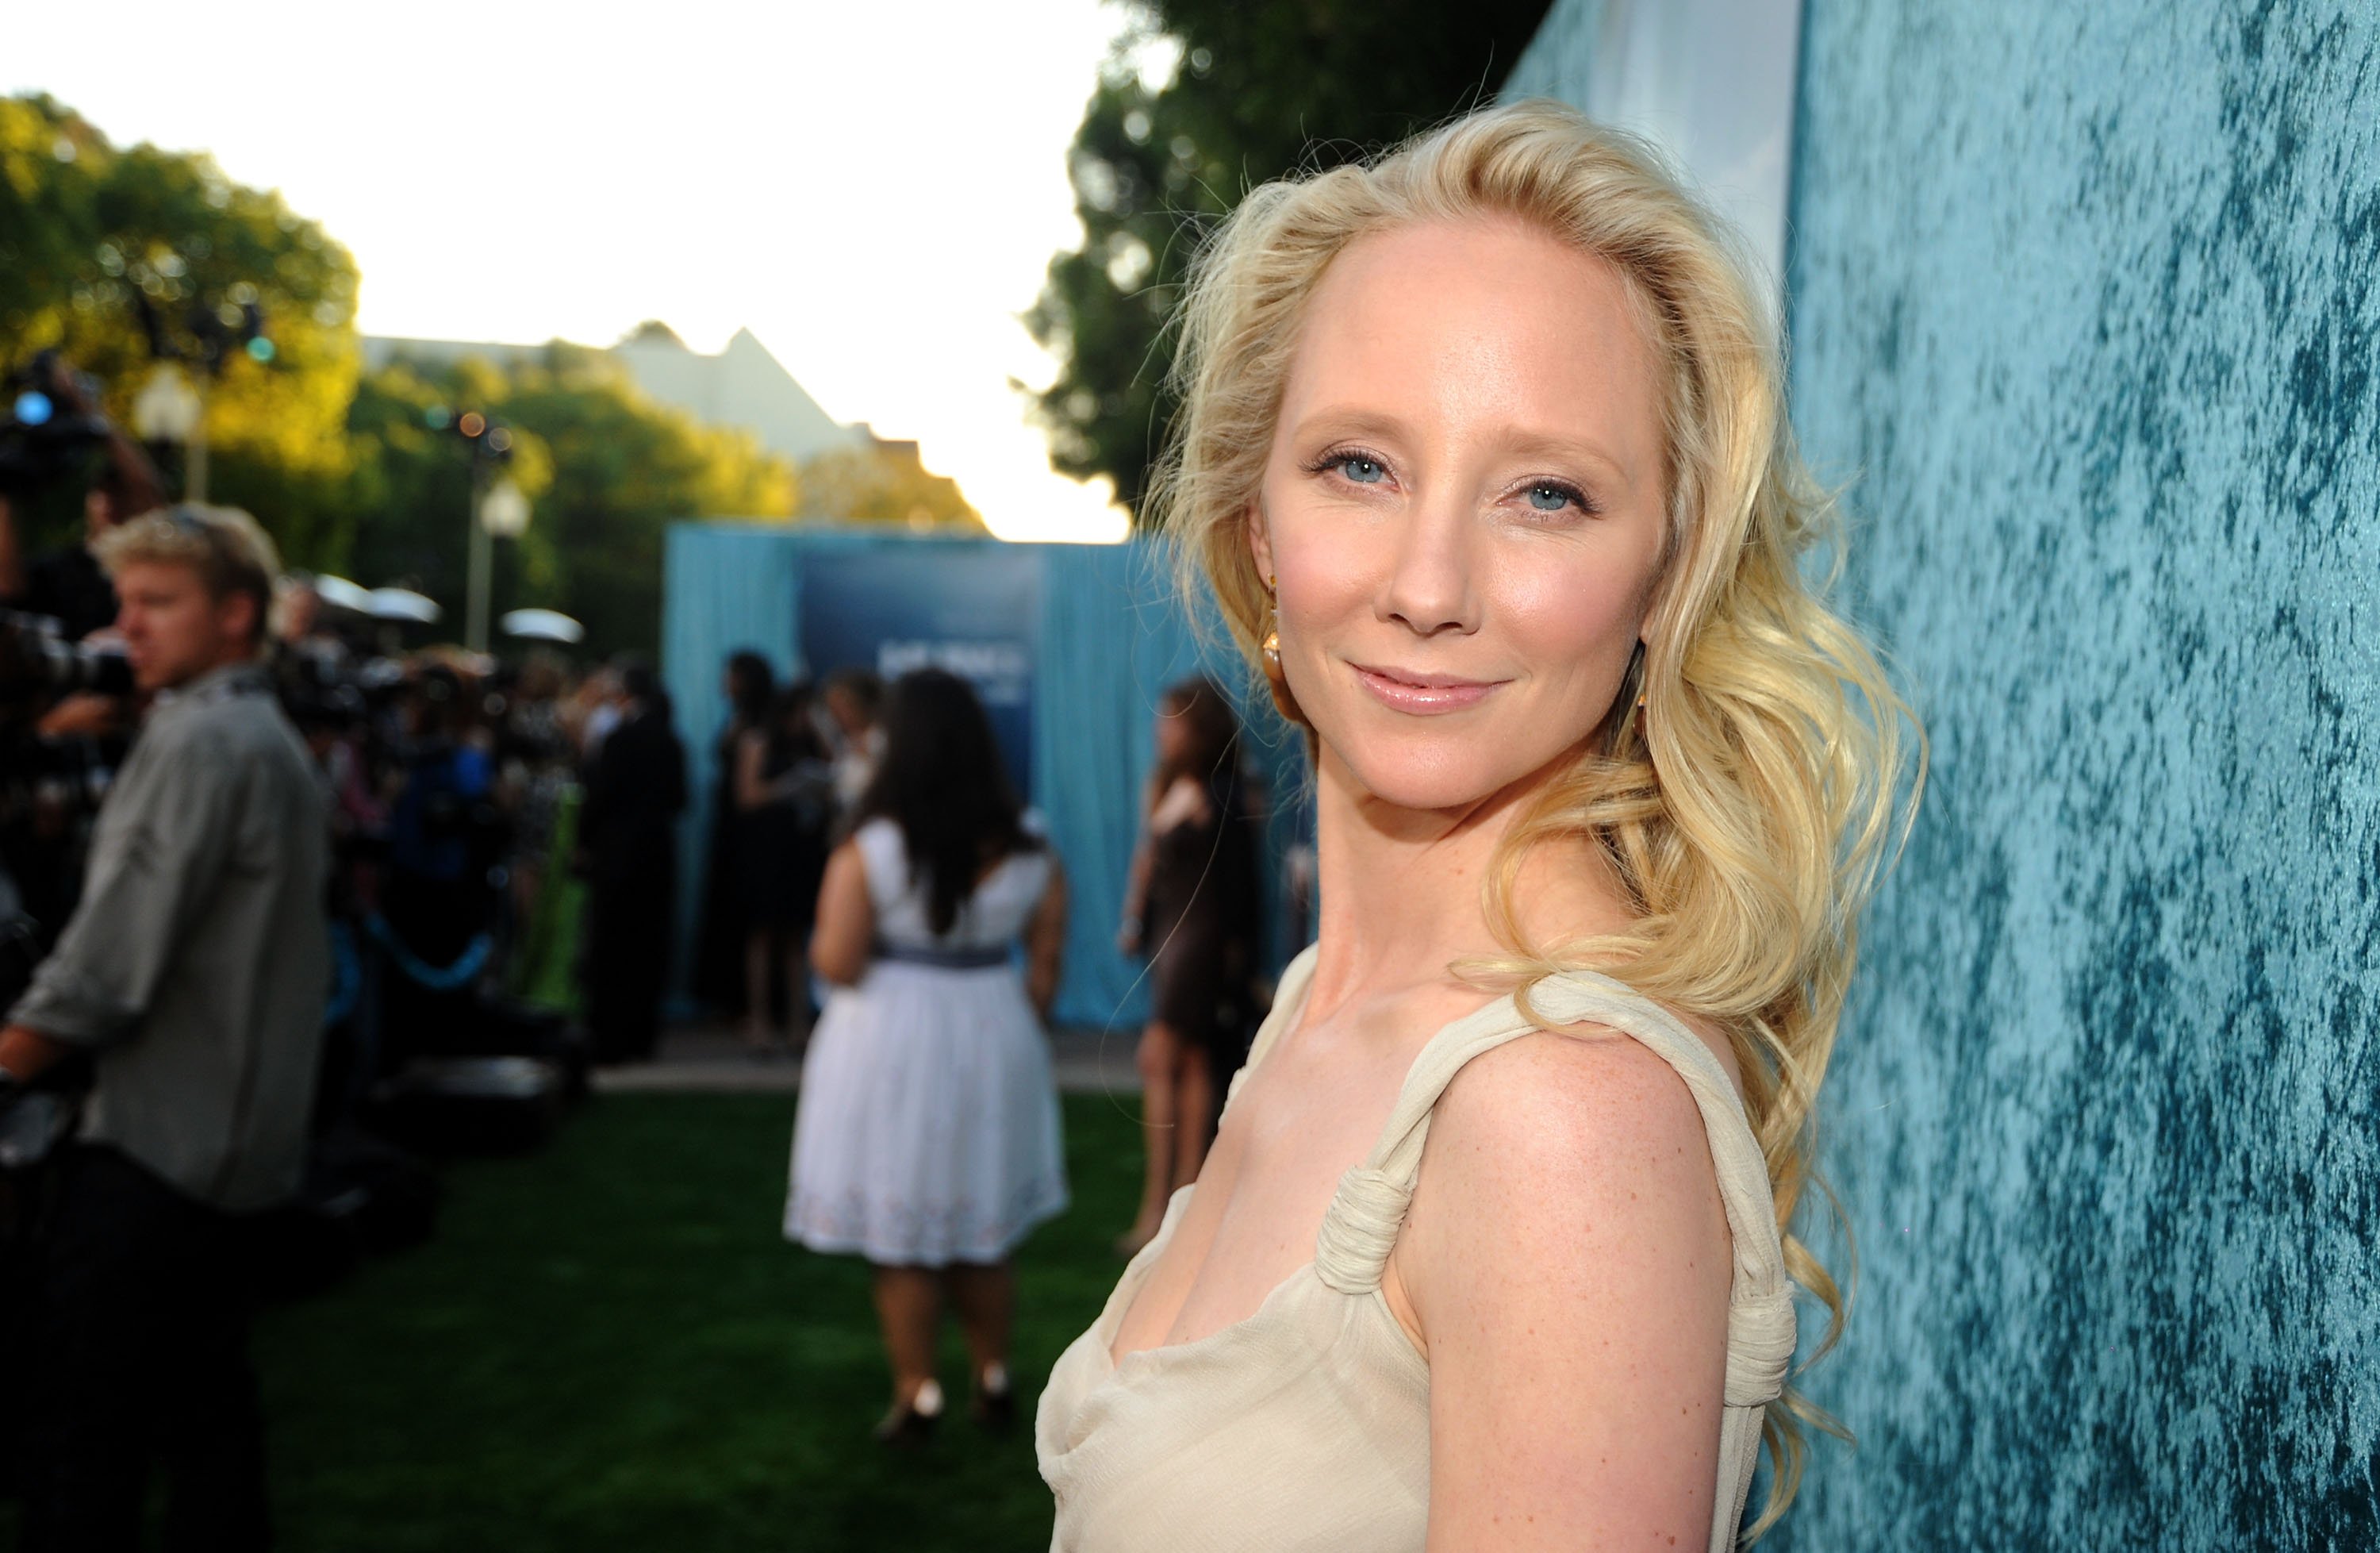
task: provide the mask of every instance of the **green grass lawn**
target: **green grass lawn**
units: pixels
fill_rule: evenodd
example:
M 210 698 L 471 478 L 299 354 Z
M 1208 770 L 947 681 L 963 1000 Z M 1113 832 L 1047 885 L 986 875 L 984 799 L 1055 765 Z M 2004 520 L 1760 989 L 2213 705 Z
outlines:
M 1120 1269 L 1109 1241 L 1127 1221 L 1138 1191 L 1138 1143 L 1130 1098 L 1070 1097 L 1064 1107 L 1075 1206 L 1022 1250 L 1015 1370 L 1026 1417 L 1007 1437 L 989 1437 L 965 1419 L 965 1362 L 952 1332 L 942 1371 L 955 1405 L 935 1440 L 913 1454 L 889 1453 L 868 1437 L 888 1397 L 862 1263 L 793 1249 L 778 1233 L 792 1107 L 785 1097 L 618 1095 L 589 1102 L 540 1155 L 452 1166 L 439 1232 L 429 1244 L 372 1263 L 331 1293 L 267 1313 L 257 1330 L 281 1547 L 301 1553 L 536 1553 L 540 1550 L 1042 1549 L 1049 1539 L 1050 1506 L 1033 1465 L 1028 1409 L 1056 1356 L 1096 1313 Z

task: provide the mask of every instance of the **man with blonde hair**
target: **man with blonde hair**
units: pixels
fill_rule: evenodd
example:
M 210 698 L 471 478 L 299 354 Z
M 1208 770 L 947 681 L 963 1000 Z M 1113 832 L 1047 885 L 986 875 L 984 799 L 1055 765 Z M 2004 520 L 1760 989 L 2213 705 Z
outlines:
M 237 1234 L 239 1217 L 285 1202 L 300 1183 L 328 978 L 326 805 L 318 776 L 259 659 L 278 567 L 272 542 L 245 512 L 185 504 L 114 528 L 95 546 L 121 600 L 117 624 L 138 685 L 155 698 L 138 740 L 97 819 L 80 907 L 0 1030 L 0 1094 L 74 1053 L 90 1053 L 95 1076 L 79 1136 L 57 1159 L 55 1212 L 36 1253 L 35 1328 L 25 1347 L 31 1415 L 22 1546 L 29 1551 L 137 1547 L 152 1449 L 169 1472 L 168 1548 L 261 1548 L 268 1541 L 261 1447 Z

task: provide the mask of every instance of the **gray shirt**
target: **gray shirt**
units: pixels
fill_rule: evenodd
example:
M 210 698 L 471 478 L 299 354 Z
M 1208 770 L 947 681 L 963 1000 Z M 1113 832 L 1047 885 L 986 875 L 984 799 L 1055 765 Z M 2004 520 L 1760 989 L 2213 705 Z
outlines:
M 55 1041 L 95 1051 L 95 1082 L 81 1136 L 115 1146 L 189 1196 L 229 1212 L 268 1207 L 295 1192 L 302 1171 L 328 982 L 326 800 L 315 768 L 259 666 L 241 665 L 213 671 L 159 697 L 97 820 L 82 899 L 76 914 L 8 1019 Z

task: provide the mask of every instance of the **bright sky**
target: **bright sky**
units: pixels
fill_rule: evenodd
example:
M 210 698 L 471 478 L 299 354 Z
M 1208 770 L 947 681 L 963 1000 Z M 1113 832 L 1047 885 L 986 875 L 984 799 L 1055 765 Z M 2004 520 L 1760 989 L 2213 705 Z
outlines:
M 1107 490 L 1058 477 L 1008 378 L 1046 385 L 1054 368 L 1020 324 L 1052 252 L 1079 241 L 1064 153 L 1123 14 L 1096 0 L 760 5 L 689 0 L 631 8 L 509 0 L 468 6 L 263 3 L 196 6 L 132 0 L 108 7 L 103 28 L 78 6 L 12 6 L 0 92 L 49 91 L 116 141 L 211 152 L 232 178 L 275 189 L 354 251 L 364 275 L 358 324 L 366 334 L 530 342 L 559 336 L 607 346 L 642 319 L 658 316 L 706 352 L 747 325 L 834 418 L 920 442 L 928 466 L 954 478 L 1004 538 L 1113 539 L 1124 524 Z

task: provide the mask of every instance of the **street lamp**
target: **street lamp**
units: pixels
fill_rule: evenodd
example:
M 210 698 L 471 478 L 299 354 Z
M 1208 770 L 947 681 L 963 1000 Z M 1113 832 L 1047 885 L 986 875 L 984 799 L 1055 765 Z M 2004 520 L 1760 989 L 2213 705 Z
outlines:
M 135 398 L 131 410 L 135 434 L 142 442 L 153 445 L 170 445 L 186 448 L 185 492 L 192 501 L 203 501 L 206 493 L 207 448 L 204 434 L 204 398 L 177 363 L 166 360 L 156 363 Z
M 208 480 L 208 445 L 204 411 L 206 386 L 220 378 L 229 358 L 242 353 L 260 365 L 272 362 L 277 354 L 273 341 L 263 333 L 263 314 L 253 287 L 241 282 L 219 305 L 194 299 L 178 332 L 144 292 L 136 290 L 131 296 L 152 354 L 158 363 L 135 407 L 135 430 L 142 440 L 184 445 L 187 463 L 183 483 L 185 498 L 195 502 L 206 499 Z M 187 360 L 197 366 L 200 384 L 193 387 L 176 364 Z M 151 406 L 144 430 L 140 400 Z
M 532 513 L 528 498 L 509 478 L 500 478 L 493 483 L 481 502 L 481 521 L 494 537 L 516 540 L 525 533 Z
M 488 477 L 491 460 L 475 458 L 469 561 L 467 584 L 466 646 L 474 653 L 486 653 L 493 537 L 518 539 L 526 531 L 531 515 L 528 499 L 508 477 Z M 504 434 L 496 451 L 499 456 L 509 449 L 509 434 Z M 491 442 L 503 428 L 491 428 Z

